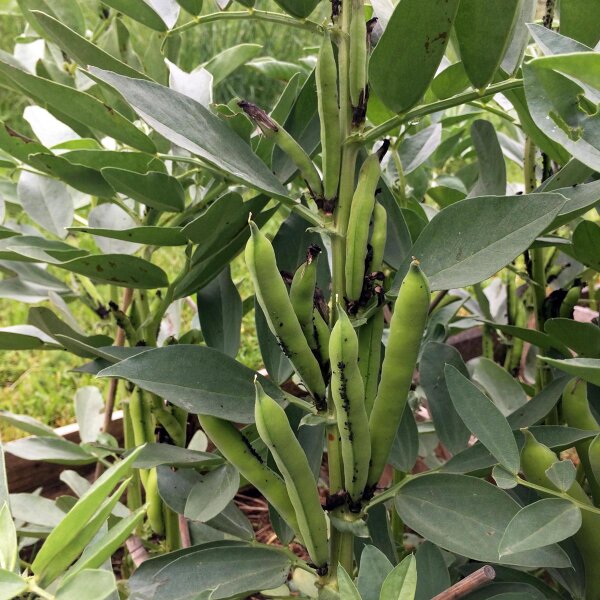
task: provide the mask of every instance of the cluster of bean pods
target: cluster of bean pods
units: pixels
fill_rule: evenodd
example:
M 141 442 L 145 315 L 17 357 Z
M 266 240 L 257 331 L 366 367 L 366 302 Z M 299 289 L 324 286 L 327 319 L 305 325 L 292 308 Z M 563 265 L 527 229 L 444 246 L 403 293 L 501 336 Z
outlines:
M 255 294 L 269 328 L 293 366 L 298 379 L 312 400 L 315 412 L 337 430 L 342 489 L 330 490 L 337 500 L 334 507 L 344 506 L 345 514 L 359 518 L 382 476 L 407 400 L 427 319 L 430 297 L 428 283 L 416 259 L 412 261 L 393 307 L 386 352 L 382 361 L 382 338 L 384 330 L 385 276 L 384 256 L 387 237 L 387 210 L 375 200 L 381 175 L 381 161 L 389 145 L 385 141 L 381 148 L 364 159 L 351 200 L 348 225 L 339 236 L 343 241 L 341 277 L 343 294 L 332 294 L 332 306 L 324 310 L 316 279 L 321 248 L 309 246 L 305 260 L 291 277 L 281 277 L 272 243 L 252 220 L 244 257 L 254 285 Z M 321 575 L 327 573 L 329 556 L 327 521 L 315 478 L 283 407 L 256 382 L 255 420 L 258 434 L 269 450 L 279 474 L 265 464 L 234 425 L 212 417 L 200 416 L 202 427 L 226 458 L 261 492 L 297 534 Z M 315 72 L 321 132 L 321 169 L 287 131 L 267 113 L 247 100 L 238 104 L 267 138 L 273 141 L 294 163 L 318 209 L 336 225 L 344 147 L 338 85 L 338 66 L 332 37 L 341 35 L 334 29 L 324 35 Z M 369 39 L 363 0 L 352 0 L 352 17 L 349 30 L 347 93 L 354 116 L 359 107 L 366 110 Z

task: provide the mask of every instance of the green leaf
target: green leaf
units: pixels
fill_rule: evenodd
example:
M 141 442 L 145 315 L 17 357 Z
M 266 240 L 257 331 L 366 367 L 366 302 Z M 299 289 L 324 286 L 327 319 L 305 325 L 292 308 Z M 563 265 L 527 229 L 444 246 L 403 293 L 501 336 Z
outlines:
M 254 305 L 256 333 L 261 356 L 269 376 L 273 379 L 275 383 L 281 385 L 290 378 L 294 370 L 293 366 L 278 344 L 276 339 L 271 332 L 261 307 L 255 297 Z
M 560 547 L 554 545 L 532 551 L 516 553 L 501 558 L 498 551 L 499 543 L 510 522 L 520 509 L 520 505 L 505 492 L 490 483 L 474 477 L 438 473 L 420 476 L 407 482 L 399 491 L 395 499 L 396 509 L 406 525 L 430 541 L 450 551 L 479 561 L 521 566 L 546 566 L 565 567 L 571 565 L 568 557 Z
M 6 411 L 0 411 L 0 422 L 3 422 L 20 430 L 38 436 L 45 436 L 60 437 L 52 428 L 27 415 L 20 414 L 16 414 Z
M 105 570 L 99 570 L 87 569 L 79 572 L 76 576 L 67 579 L 62 582 L 55 595 L 56 600 L 111 600 L 117 592 L 117 587 L 115 577 L 112 572 Z
M 72 223 L 74 212 L 73 201 L 64 183 L 29 171 L 22 171 L 17 188 L 20 202 L 27 214 L 37 223 L 45 229 L 63 240 L 67 234 L 66 228 Z
M 536 424 L 546 417 L 557 403 L 561 396 L 568 379 L 567 377 L 557 377 L 550 382 L 541 392 L 532 398 L 525 404 L 506 417 L 513 430 L 529 427 Z
M 241 423 L 250 423 L 254 421 L 254 407 L 255 397 L 254 382 L 255 372 L 229 357 L 212 348 L 188 345 L 175 345 L 167 347 L 150 350 L 116 364 L 100 372 L 98 377 L 116 377 L 126 379 L 146 390 L 156 394 L 194 414 L 206 414 Z M 276 398 L 281 397 L 281 392 L 266 380 L 261 379 L 261 384 L 266 386 L 269 394 Z
M 600 69 L 600 54 L 593 52 L 583 52 L 537 58 L 526 64 L 524 68 L 525 91 L 530 112 L 537 126 L 551 139 L 560 144 L 577 159 L 594 170 L 600 169 L 600 145 L 594 133 L 600 119 L 600 115 L 595 109 L 595 99 L 600 88 L 600 78 L 596 74 Z M 591 90 L 587 94 L 585 86 L 590 86 Z
M 561 0 L 560 13 L 560 29 L 561 33 L 568 37 L 573 38 L 585 44 L 590 47 L 594 47 L 600 39 L 600 15 L 594 0 Z
M 192 488 L 186 502 L 184 513 L 185 517 L 191 520 L 205 522 L 217 516 L 232 501 L 238 490 L 240 482 L 239 472 L 232 465 L 226 464 L 203 476 L 201 481 Z
M 466 73 L 475 88 L 485 88 L 492 80 L 509 46 L 517 18 L 520 14 L 520 0 L 461 0 L 455 23 L 455 29 L 461 57 Z
M 600 180 L 582 184 L 576 183 L 567 188 L 553 190 L 568 199 L 547 231 L 553 230 L 583 214 L 596 206 L 600 203 Z M 564 166 L 561 172 L 566 168 Z
M 448 589 L 451 585 L 450 575 L 442 551 L 434 544 L 426 540 L 418 546 L 416 555 L 418 579 L 415 600 L 429 600 L 438 594 Z
M 362 600 L 361 596 L 350 576 L 340 563 L 337 570 L 339 591 L 341 598 L 349 600 Z
M 240 344 L 242 319 L 242 301 L 238 291 L 231 277 L 231 271 L 228 265 L 219 276 L 197 293 L 198 314 L 202 332 L 206 344 L 234 358 L 238 352 Z
M 513 75 L 521 65 L 525 51 L 529 41 L 529 33 L 526 24 L 534 21 L 537 7 L 537 0 L 522 0 L 513 30 L 512 38 L 501 64 L 501 69 L 509 75 Z
M 25 93 L 40 101 L 42 106 L 61 112 L 68 106 L 68 114 L 81 123 L 142 151 L 153 153 L 157 150 L 148 136 L 147 136 L 113 108 L 90 95 L 65 85 L 43 78 L 32 75 L 15 65 L 14 59 L 4 53 L 0 53 L 0 75 L 14 83 Z
M 111 197 L 115 194 L 112 189 L 105 180 L 100 173 L 84 166 L 72 164 L 62 156 L 56 156 L 47 152 L 45 153 L 29 155 L 28 162 L 38 169 L 85 193 L 103 197 Z
M 592 323 L 579 322 L 571 319 L 563 318 L 548 319 L 544 325 L 545 331 L 550 335 L 560 340 L 567 346 L 574 350 L 579 356 L 590 358 L 600 358 L 600 327 Z
M 478 180 L 470 192 L 471 197 L 491 195 L 506 195 L 506 167 L 503 152 L 495 129 L 491 122 L 479 119 L 474 121 L 471 127 L 471 137 L 477 154 L 479 167 L 479 175 Z
M 564 203 L 564 198 L 557 194 L 533 194 L 520 196 L 467 198 L 444 209 L 433 218 L 422 232 L 411 253 L 421 261 L 421 267 L 428 277 L 432 290 L 443 290 L 470 285 L 480 282 L 495 273 L 528 248 L 535 239 L 552 221 Z M 401 269 L 394 282 L 394 290 L 398 288 L 405 270 Z
M 178 4 L 185 10 L 189 13 L 195 16 L 199 14 L 202 10 L 203 0 L 177 0 Z
M 505 417 L 483 393 L 453 366 L 447 364 L 444 371 L 449 394 L 458 413 L 469 429 L 506 469 L 513 473 L 517 474 L 520 464 L 520 458 L 519 451 L 510 427 Z
M 548 478 L 560 491 L 565 492 L 570 489 L 575 480 L 577 471 L 576 468 L 571 460 L 559 460 L 550 466 L 545 472 Z
M 181 227 L 149 226 L 141 226 L 121 230 L 91 227 L 71 227 L 67 228 L 69 232 L 78 233 L 87 233 L 96 236 L 125 241 L 140 244 L 162 246 L 182 246 L 187 244 L 187 239 L 183 236 Z
M 76 391 L 74 401 L 76 418 L 79 428 L 79 436 L 82 443 L 93 443 L 97 441 L 102 430 L 104 419 L 104 400 L 101 391 L 96 386 L 85 386 L 80 388 Z
M 18 555 L 18 547 L 17 534 L 8 502 L 6 500 L 0 507 L 0 569 L 13 571 L 17 563 Z
M 437 123 L 421 130 L 412 136 L 405 136 L 398 148 L 398 152 L 400 157 L 405 176 L 410 173 L 427 161 L 440 144 L 442 136 L 442 128 L 441 124 Z
M 136 460 L 139 448 L 126 458 L 112 466 L 102 474 L 80 499 L 63 519 L 53 530 L 46 540 L 36 556 L 31 568 L 33 573 L 37 574 L 43 572 L 52 562 L 58 554 L 62 552 L 67 545 L 74 540 L 103 503 L 110 492 L 122 478 L 126 477 L 130 471 L 133 463 Z
M 85 276 L 97 281 L 108 284 L 139 289 L 152 289 L 169 286 L 167 276 L 161 268 L 139 257 L 116 254 L 107 254 L 103 255 L 90 255 L 58 264 L 59 267 Z
M 97 459 L 78 445 L 65 439 L 56 437 L 29 437 L 15 440 L 6 444 L 5 451 L 26 460 L 47 462 L 59 464 L 72 465 L 80 465 L 94 463 Z
M 5 350 L 24 350 L 45 349 L 54 348 L 54 340 L 36 327 L 29 325 L 18 325 L 0 328 L 0 349 Z
M 150 28 L 156 31 L 162 32 L 167 30 L 167 26 L 160 16 L 151 6 L 151 5 L 143 0 L 102 0 L 105 4 Z
M 576 358 L 560 360 L 542 356 L 539 359 L 556 368 L 573 376 L 581 378 L 600 387 L 600 359 L 582 358 Z
M 136 78 L 148 79 L 147 76 L 109 54 L 94 44 L 59 20 L 48 14 L 34 10 L 31 13 L 50 41 L 58 45 L 73 59 L 82 67 L 86 68 L 91 65 L 127 76 Z
M 117 551 L 136 528 L 142 522 L 145 515 L 145 508 L 142 507 L 135 512 L 122 519 L 110 529 L 108 533 L 97 540 L 92 542 L 85 550 L 80 558 L 68 571 L 65 581 L 75 576 L 85 569 L 92 569 L 99 568 Z
M 444 375 L 444 365 L 449 364 L 455 367 L 464 375 L 468 375 L 468 371 L 459 352 L 451 346 L 437 342 L 428 342 L 422 352 L 419 365 L 420 381 L 427 397 L 427 401 L 439 439 L 448 449 L 451 453 L 455 454 L 467 447 L 471 433 L 465 426 L 452 403 Z
M 393 566 L 384 554 L 374 546 L 369 545 L 364 548 L 360 558 L 360 567 L 356 584 L 361 596 L 362 600 L 379 600 L 381 589 L 386 578 L 393 569 Z
M 263 163 L 243 140 L 223 122 L 206 108 L 189 97 L 153 82 L 132 79 L 93 67 L 89 70 L 97 78 L 117 90 L 125 99 L 155 131 L 179 146 L 199 156 L 220 170 L 230 175 L 236 180 L 265 192 L 273 197 L 287 199 L 287 192 Z
M 246 597 L 259 590 L 276 588 L 287 580 L 290 565 L 289 558 L 281 552 L 267 547 L 249 547 L 241 545 L 233 545 L 212 547 L 209 543 L 205 546 L 196 546 L 185 551 L 168 554 L 155 561 L 156 567 L 149 561 L 130 578 L 130 600 L 156 600 L 168 598 L 188 599 L 203 598 L 218 600 L 236 597 Z
M 598 251 L 600 247 L 600 226 L 591 221 L 582 221 L 577 227 L 573 234 L 573 245 L 576 258 L 588 266 L 599 272 L 600 272 L 600 257 Z
M 472 380 L 481 386 L 501 413 L 506 417 L 517 410 L 528 402 L 528 398 L 520 384 L 506 371 L 503 368 L 493 361 L 484 357 L 479 357 L 473 360 Z
M 375 93 L 390 110 L 397 113 L 404 112 L 416 104 L 423 96 L 432 80 L 444 54 L 459 4 L 458 0 L 449 0 L 441 4 L 436 0 L 403 0 L 397 4 L 385 30 L 372 55 L 369 64 L 369 80 Z
M 19 596 L 28 589 L 28 583 L 17 574 L 11 571 L 3 569 L 0 569 L 0 600 L 11 600 Z
M 509 524 L 500 542 L 499 551 L 501 557 L 542 547 L 561 541 L 575 534 L 582 525 L 581 510 L 570 501 L 557 498 L 546 498 L 524 507 L 515 515 Z
M 571 355 L 567 347 L 559 341 L 554 339 L 549 335 L 538 330 L 523 328 L 511 325 L 496 323 L 492 321 L 482 320 L 482 322 L 510 336 L 519 338 L 539 348 L 543 351 L 553 348 L 557 350 L 566 356 Z
M 499 488 L 504 489 L 511 489 L 517 486 L 518 484 L 515 474 L 510 472 L 500 465 L 495 465 L 492 470 L 492 476 L 496 483 Z
M 148 469 L 156 467 L 160 465 L 167 465 L 180 468 L 193 467 L 200 467 L 205 468 L 217 466 L 223 464 L 223 459 L 214 454 L 182 448 L 168 444 L 160 443 L 147 443 L 138 454 L 134 467 L 140 469 Z
M 414 555 L 409 555 L 400 562 L 387 576 L 383 584 L 379 600 L 414 600 L 417 584 L 417 563 Z
M 95 347 L 104 346 L 112 344 L 112 338 L 102 335 L 91 336 L 89 337 L 81 334 L 65 323 L 51 310 L 46 307 L 40 306 L 29 309 L 28 322 L 37 327 L 46 334 L 55 339 L 59 335 L 80 341 L 90 346 Z M 79 351 L 76 349 L 71 351 L 77 355 L 85 358 L 95 356 L 93 353 Z
M 199 257 L 204 256 L 207 248 L 204 244 L 200 245 L 192 257 L 192 268 L 176 287 L 174 299 L 182 298 L 196 293 L 216 277 L 243 249 L 250 235 L 250 230 L 247 224 L 228 242 L 218 244 L 211 254 L 201 259 Z M 262 227 L 278 210 L 278 205 L 256 215 L 254 221 L 258 227 Z
M 185 202 L 185 191 L 177 179 L 169 175 L 158 172 L 150 172 L 142 174 L 116 168 L 104 168 L 100 171 L 114 190 L 159 211 L 172 212 L 179 212 L 183 210 Z
M 226 78 L 238 68 L 254 58 L 262 51 L 263 46 L 258 44 L 251 44 L 250 43 L 237 45 L 227 48 L 215 56 L 205 63 L 204 68 L 213 75 L 213 84 L 215 86 Z
M 276 3 L 285 11 L 291 15 L 302 19 L 308 17 L 320 2 L 320 0 L 275 0 Z
M 388 461 L 395 469 L 404 472 L 411 472 L 417 460 L 419 452 L 419 434 L 414 415 L 412 410 L 404 410 L 393 442 Z

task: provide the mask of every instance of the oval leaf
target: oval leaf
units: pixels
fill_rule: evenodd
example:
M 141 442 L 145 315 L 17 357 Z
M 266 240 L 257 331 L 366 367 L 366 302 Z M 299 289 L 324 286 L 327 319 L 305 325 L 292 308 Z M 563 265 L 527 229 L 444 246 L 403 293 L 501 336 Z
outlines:
M 144 389 L 160 396 L 194 414 L 205 414 L 243 423 L 250 423 L 254 421 L 255 388 L 253 383 L 255 372 L 242 364 L 212 348 L 189 345 L 175 345 L 148 351 L 120 362 L 99 372 L 98 377 L 116 377 L 126 379 Z M 261 384 L 276 398 L 281 397 L 281 392 L 267 381 L 261 379 Z
M 432 80 L 444 54 L 459 4 L 459 0 L 447 0 L 441 4 L 438 0 L 402 0 L 397 5 L 380 40 L 374 50 L 369 63 L 369 79 L 375 93 L 390 110 L 400 113 L 412 107 L 421 99 Z
M 501 556 L 540 548 L 563 540 L 575 534 L 581 526 L 582 520 L 580 509 L 571 502 L 557 498 L 546 498 L 526 506 L 517 513 L 509 524 L 500 542 L 499 551 Z
M 455 408 L 468 428 L 496 458 L 502 466 L 512 473 L 517 473 L 520 465 L 520 457 L 518 448 L 510 426 L 504 416 L 482 392 L 453 366 L 447 364 L 444 371 L 449 393 Z

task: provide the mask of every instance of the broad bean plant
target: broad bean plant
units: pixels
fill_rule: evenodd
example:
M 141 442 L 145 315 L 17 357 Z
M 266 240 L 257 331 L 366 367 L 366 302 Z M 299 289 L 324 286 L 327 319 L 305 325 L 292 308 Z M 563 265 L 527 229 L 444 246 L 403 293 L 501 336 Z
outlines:
M 598 326 L 600 159 L 600 13 L 596 0 L 547 0 L 541 15 L 534 0 L 275 0 L 275 4 L 249 0 L 19 0 L 0 5 L 27 22 L 14 54 L 0 52 L 0 84 L 27 99 L 25 131 L 9 121 L 0 126 L 0 297 L 30 304 L 28 322 L 5 324 L 0 332 L 1 349 L 68 352 L 80 358 L 79 372 L 111 379 L 108 398 L 89 385 L 77 393 L 81 444 L 70 443 L 31 417 L 3 412 L 1 419 L 34 435 L 4 444 L 5 453 L 69 465 L 97 464 L 93 484 L 70 470 L 62 475 L 75 494 L 53 501 L 35 494 L 11 494 L 0 477 L 0 597 L 174 599 L 277 597 L 368 600 L 470 598 L 600 599 L 600 330 Z M 254 22 L 311 40 L 302 65 L 256 54 L 256 46 L 234 46 L 215 56 L 197 56 L 189 73 L 179 58 L 189 36 L 236 22 Z M 287 84 L 273 106 L 261 106 L 250 85 L 238 98 L 222 83 L 241 68 L 250 77 L 275 77 Z M 266 503 L 273 536 L 260 538 L 234 500 L 240 489 Z M 264 368 L 258 372 L 238 360 L 243 316 L 253 314 Z M 77 302 L 94 314 L 98 327 L 86 330 L 70 310 Z M 123 441 L 108 434 L 113 407 L 123 410 Z M 117 581 L 109 560 L 127 542 Z

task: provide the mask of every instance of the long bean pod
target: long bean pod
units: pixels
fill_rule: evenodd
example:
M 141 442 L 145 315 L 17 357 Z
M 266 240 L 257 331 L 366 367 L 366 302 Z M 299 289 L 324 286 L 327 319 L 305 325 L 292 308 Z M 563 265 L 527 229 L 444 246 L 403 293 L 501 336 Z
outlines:
M 375 488 L 386 464 L 392 444 L 404 410 L 406 406 L 411 383 L 428 314 L 430 295 L 428 281 L 419 266 L 419 262 L 414 259 L 401 285 L 390 324 L 390 330 L 377 393 L 369 421 L 372 457 L 367 486 L 367 496 Z
M 255 422 L 260 436 L 269 449 L 285 481 L 291 503 L 294 508 L 300 532 L 305 546 L 311 558 L 318 567 L 326 567 L 328 560 L 327 526 L 324 512 L 322 508 L 314 476 L 305 453 L 292 430 L 284 410 L 276 401 L 266 394 L 258 382 L 256 382 Z
M 353 0 L 352 4 L 353 6 L 352 18 L 350 26 L 350 47 L 349 51 L 350 63 L 349 78 L 350 98 L 353 107 L 358 107 L 363 100 L 366 86 L 367 64 L 367 27 L 364 10 L 364 0 Z
M 337 81 L 337 68 L 334 56 L 333 47 L 330 35 L 326 33 L 323 40 L 318 57 L 315 73 L 317 87 L 318 109 L 320 121 L 320 128 L 324 195 L 326 200 L 334 200 L 337 196 L 340 175 L 341 157 L 341 135 L 339 119 L 339 103 Z
M 320 366 L 309 346 L 293 308 L 284 283 L 277 268 L 275 253 L 270 242 L 254 223 L 250 221 L 251 235 L 246 246 L 245 259 L 253 281 L 257 299 L 265 315 L 269 328 L 292 363 L 302 381 L 315 400 L 316 407 L 321 411 L 326 405 L 326 387 Z
M 349 223 L 346 238 L 346 260 L 345 264 L 346 298 L 351 301 L 356 301 L 360 298 L 364 282 L 365 272 L 365 261 L 367 256 L 370 222 L 375 203 L 375 194 L 381 174 L 380 160 L 378 154 L 376 153 L 368 156 L 361 168 L 359 175 L 358 184 L 352 200 Z
M 299 535 L 299 529 L 294 508 L 291 503 L 284 481 L 264 463 L 246 438 L 231 422 L 208 415 L 198 415 L 199 422 L 205 433 L 225 458 L 239 471 L 242 476 L 256 488 L 275 509 L 294 531 Z
M 331 390 L 336 410 L 336 417 L 341 438 L 341 443 L 345 488 L 352 502 L 351 507 L 360 509 L 360 501 L 366 484 L 369 468 L 370 454 L 370 442 L 368 418 L 365 406 L 365 396 L 363 382 L 359 368 L 358 337 L 352 324 L 343 309 L 338 307 L 338 319 L 331 333 L 330 346 L 330 356 L 332 367 Z
M 290 291 L 290 300 L 303 332 L 311 350 L 315 351 L 317 347 L 317 342 L 315 335 L 313 318 L 314 304 L 314 296 L 317 278 L 318 257 L 321 251 L 317 245 L 312 245 L 308 248 L 306 260 L 296 271 L 292 280 Z

